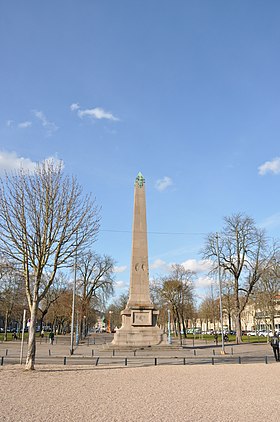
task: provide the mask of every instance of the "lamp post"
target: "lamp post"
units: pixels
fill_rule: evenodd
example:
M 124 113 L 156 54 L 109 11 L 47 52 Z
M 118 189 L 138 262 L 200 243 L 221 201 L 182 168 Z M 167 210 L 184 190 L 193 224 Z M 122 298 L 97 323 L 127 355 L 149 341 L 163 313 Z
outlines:
M 74 351 L 74 328 L 75 308 L 75 303 L 76 289 L 77 269 L 77 232 L 76 234 L 76 248 L 74 266 L 74 279 L 73 288 L 72 307 L 71 325 L 71 329 L 70 348 L 70 354 L 73 355 Z
M 218 234 L 217 232 L 216 237 L 217 254 L 218 268 L 218 277 L 219 291 L 219 295 L 220 313 L 221 330 L 222 336 L 222 347 L 221 354 L 225 354 L 224 338 L 223 323 L 222 301 L 222 290 L 221 279 L 220 264 L 219 245 L 218 238 L 219 240 Z
M 167 325 L 168 333 L 168 343 L 171 344 L 172 342 L 171 338 L 171 334 L 170 319 L 170 311 L 169 309 L 167 310 L 168 316 L 168 321 Z
M 108 313 L 109 315 L 108 320 L 108 324 L 107 329 L 108 333 L 111 333 L 111 314 L 114 313 L 110 310 Z
M 84 315 L 83 318 L 83 325 L 84 337 L 85 339 L 87 335 L 86 322 L 86 315 Z

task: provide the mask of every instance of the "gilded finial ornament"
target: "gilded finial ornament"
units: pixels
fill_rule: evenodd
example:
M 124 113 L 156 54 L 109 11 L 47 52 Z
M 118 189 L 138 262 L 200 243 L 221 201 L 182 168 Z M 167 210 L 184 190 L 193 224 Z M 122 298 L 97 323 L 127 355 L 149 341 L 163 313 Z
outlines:
M 135 184 L 136 182 L 140 188 L 143 187 L 143 186 L 145 182 L 145 180 L 141 172 L 139 172 L 136 178 Z

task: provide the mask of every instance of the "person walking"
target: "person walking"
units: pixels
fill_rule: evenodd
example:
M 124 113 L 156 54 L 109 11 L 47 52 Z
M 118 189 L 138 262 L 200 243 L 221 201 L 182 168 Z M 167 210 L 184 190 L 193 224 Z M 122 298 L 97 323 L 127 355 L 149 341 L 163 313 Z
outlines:
M 53 345 L 54 339 L 54 334 L 52 330 L 49 335 L 50 344 Z
M 279 338 L 277 334 L 277 332 L 276 331 L 271 339 L 271 346 L 273 349 L 274 354 L 275 358 L 276 361 L 280 361 L 279 356 Z

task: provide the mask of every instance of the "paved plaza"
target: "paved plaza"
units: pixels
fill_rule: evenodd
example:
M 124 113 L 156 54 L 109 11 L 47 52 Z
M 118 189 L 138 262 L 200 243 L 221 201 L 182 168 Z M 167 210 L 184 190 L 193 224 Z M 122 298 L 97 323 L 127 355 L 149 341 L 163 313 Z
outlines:
M 248 363 L 274 363 L 274 358 L 272 349 L 269 343 L 246 342 L 238 345 L 234 343 L 225 343 L 225 355 L 221 354 L 222 349 L 220 344 L 216 345 L 213 341 L 199 339 L 191 340 L 184 340 L 182 346 L 180 346 L 178 340 L 173 341 L 172 345 L 148 347 L 143 348 L 139 347 L 126 347 L 118 348 L 111 345 L 112 335 L 106 334 L 94 334 L 82 341 L 75 348 L 73 356 L 70 356 L 70 336 L 56 336 L 53 346 L 50 344 L 47 337 L 37 340 L 36 363 L 38 365 L 45 364 L 50 365 L 57 364 L 70 365 L 72 364 L 100 366 L 147 366 L 165 364 L 180 364 L 184 365 L 191 364 Z M 15 341 L 5 342 L 0 342 L 0 354 L 2 366 L 19 363 L 21 346 L 20 340 Z M 27 344 L 25 341 L 23 352 L 23 363 L 25 360 L 27 349 Z

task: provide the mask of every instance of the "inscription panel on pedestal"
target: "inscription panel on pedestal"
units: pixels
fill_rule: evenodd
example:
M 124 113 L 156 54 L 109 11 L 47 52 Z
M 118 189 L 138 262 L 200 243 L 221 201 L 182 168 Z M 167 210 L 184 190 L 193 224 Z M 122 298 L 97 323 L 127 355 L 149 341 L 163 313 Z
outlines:
M 151 326 L 152 324 L 152 311 L 150 310 L 132 310 L 132 325 L 135 326 Z

